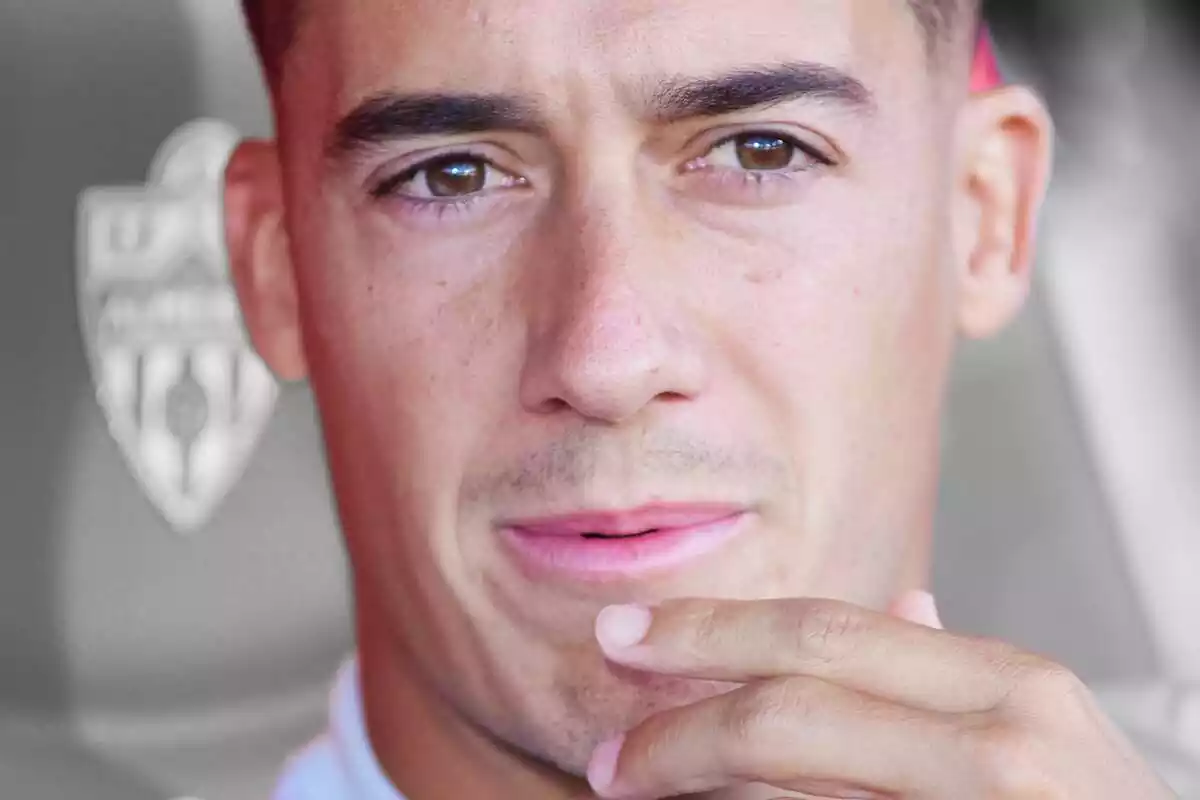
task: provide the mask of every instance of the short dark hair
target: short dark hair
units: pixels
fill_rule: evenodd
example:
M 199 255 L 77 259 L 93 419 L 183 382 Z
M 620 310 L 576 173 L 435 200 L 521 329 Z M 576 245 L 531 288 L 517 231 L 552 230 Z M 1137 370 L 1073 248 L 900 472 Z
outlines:
M 279 75 L 284 57 L 292 42 L 298 28 L 302 0 L 242 0 L 243 13 L 261 64 L 270 83 L 274 84 Z
M 982 0 L 906 0 L 922 30 L 931 49 L 935 48 L 947 41 L 953 42 L 964 33 L 969 33 L 972 41 L 980 23 Z
M 242 0 L 243 11 L 255 46 L 269 82 L 274 84 L 279 76 L 284 56 L 291 44 L 300 21 L 303 0 Z M 973 35 L 980 19 L 982 0 L 907 0 L 932 52 L 942 48 L 944 43 L 955 41 L 965 29 Z

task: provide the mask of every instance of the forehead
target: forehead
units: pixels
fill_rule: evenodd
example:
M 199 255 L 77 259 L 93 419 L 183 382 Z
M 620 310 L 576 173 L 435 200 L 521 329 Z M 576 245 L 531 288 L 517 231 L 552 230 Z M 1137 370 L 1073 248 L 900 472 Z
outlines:
M 310 96 L 323 83 L 336 110 L 346 110 L 375 92 L 405 89 L 424 91 L 522 92 L 569 98 L 596 92 L 601 83 L 618 92 L 626 83 L 677 75 L 706 75 L 753 64 L 812 61 L 839 67 L 868 82 L 890 82 L 926 70 L 924 40 L 905 0 L 554 0 L 311 0 L 291 58 L 301 65 L 295 86 Z

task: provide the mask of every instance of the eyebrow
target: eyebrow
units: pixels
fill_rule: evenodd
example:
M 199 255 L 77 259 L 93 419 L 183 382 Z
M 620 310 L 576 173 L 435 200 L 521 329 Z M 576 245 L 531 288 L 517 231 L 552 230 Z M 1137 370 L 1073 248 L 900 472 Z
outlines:
M 717 77 L 674 77 L 656 83 L 636 102 L 643 117 L 663 125 L 701 117 L 715 117 L 796 100 L 831 102 L 859 112 L 871 112 L 876 104 L 872 93 L 861 81 L 831 66 L 805 62 L 745 67 Z M 549 126 L 530 99 L 508 94 L 457 94 L 449 93 L 401 94 L 388 92 L 373 96 L 355 108 L 337 124 L 326 150 L 332 161 L 366 152 L 399 140 L 429 136 L 501 131 L 544 133 Z
M 367 99 L 339 121 L 326 148 L 328 158 L 335 160 L 374 149 L 393 141 L 425 136 L 470 133 L 497 130 L 525 132 L 541 132 L 544 127 L 535 109 L 520 98 L 498 94 L 408 94 L 382 93 Z
M 650 115 L 656 122 L 671 123 L 698 117 L 714 117 L 795 100 L 830 102 L 858 111 L 872 111 L 875 104 L 873 95 L 863 83 L 842 71 L 827 65 L 804 62 L 749 67 L 715 78 L 684 78 L 665 81 L 656 88 L 649 104 Z

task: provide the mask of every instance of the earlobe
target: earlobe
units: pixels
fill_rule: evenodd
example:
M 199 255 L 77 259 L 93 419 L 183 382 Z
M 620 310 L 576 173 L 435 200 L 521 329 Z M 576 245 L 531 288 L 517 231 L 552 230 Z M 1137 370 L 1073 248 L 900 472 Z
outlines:
M 999 331 L 1019 313 L 1030 288 L 1036 224 L 1050 170 L 1053 130 L 1049 115 L 1038 96 L 1021 87 L 1008 87 L 974 97 L 969 101 L 960 126 L 959 175 L 955 188 L 955 262 L 958 273 L 958 325 L 961 335 L 981 339 Z
M 225 172 L 225 228 L 231 269 L 246 326 L 255 348 L 271 370 L 282 380 L 302 380 L 307 373 L 302 341 L 296 284 L 284 219 L 284 210 L 277 152 L 273 144 L 261 141 L 244 141 L 233 153 Z

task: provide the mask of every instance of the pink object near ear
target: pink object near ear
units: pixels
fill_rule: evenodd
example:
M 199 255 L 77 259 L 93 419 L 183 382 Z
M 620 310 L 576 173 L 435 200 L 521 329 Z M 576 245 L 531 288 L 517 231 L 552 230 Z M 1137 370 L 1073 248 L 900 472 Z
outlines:
M 1003 84 L 1003 79 L 995 56 L 995 52 L 987 28 L 982 28 L 977 43 L 970 78 L 970 91 L 975 92 L 984 92 L 998 87 Z
M 914 590 L 906 592 L 893 601 L 887 613 L 914 623 L 941 630 L 944 629 L 936 606 L 936 602 L 931 593 L 921 590 Z

